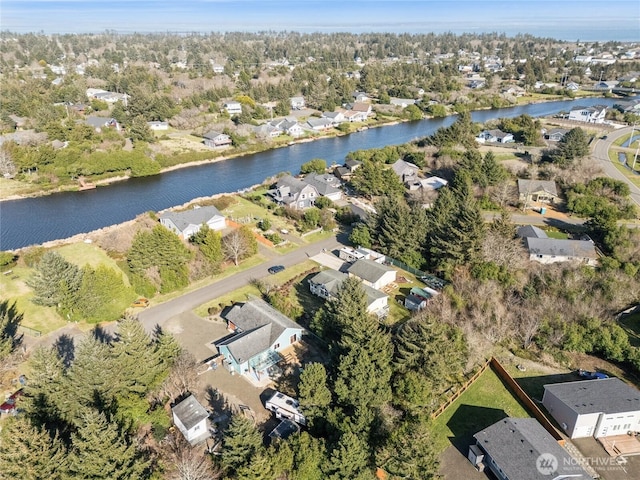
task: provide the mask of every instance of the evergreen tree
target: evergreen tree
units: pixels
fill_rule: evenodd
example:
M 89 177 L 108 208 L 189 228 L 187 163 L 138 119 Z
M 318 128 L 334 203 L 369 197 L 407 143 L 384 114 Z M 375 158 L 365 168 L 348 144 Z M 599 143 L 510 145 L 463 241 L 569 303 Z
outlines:
M 289 440 L 290 445 L 293 452 L 293 465 L 290 477 L 291 480 L 322 480 L 326 478 L 322 470 L 322 466 L 326 461 L 326 453 L 325 446 L 322 440 L 314 438 L 306 432 L 302 432 Z
M 347 431 L 342 435 L 338 444 L 331 454 L 330 461 L 327 471 L 329 480 L 342 480 L 346 479 L 355 480 L 371 479 L 371 473 L 368 467 L 369 461 L 369 449 L 366 440 L 350 431 Z
M 23 318 L 23 314 L 18 313 L 15 301 L 10 305 L 9 300 L 0 301 L 0 361 L 9 356 L 22 341 L 22 336 L 17 334 L 18 328 Z
M 89 322 L 113 321 L 119 319 L 123 311 L 129 304 L 134 293 L 131 289 L 124 284 L 122 274 L 104 265 L 99 265 L 95 270 L 87 264 L 82 270 L 82 281 L 77 293 L 74 310 L 75 316 Z
M 322 317 L 322 330 L 324 339 L 328 341 L 337 341 L 340 337 L 345 327 L 357 321 L 362 317 L 368 317 L 366 300 L 366 296 L 360 284 L 360 281 L 354 278 L 346 278 L 338 288 L 335 300 L 324 303 L 324 314 Z
M 66 453 L 63 444 L 57 437 L 51 438 L 47 432 L 32 425 L 26 417 L 20 416 L 6 422 L 0 437 L 0 479 L 5 480 L 19 479 L 24 480 L 63 480 L 67 478 L 65 473 L 67 465 Z
M 207 225 L 205 224 L 201 226 L 199 231 L 190 238 L 190 242 L 199 246 L 201 252 L 209 262 L 212 268 L 212 272 L 219 272 L 221 263 L 224 259 L 224 255 L 222 243 L 222 237 L 220 233 L 212 229 Z
M 309 425 L 313 427 L 317 420 L 324 418 L 331 402 L 331 392 L 327 385 L 327 373 L 323 364 L 313 362 L 306 365 L 304 370 L 300 375 L 300 381 L 298 387 L 300 405 Z
M 141 460 L 132 442 L 117 424 L 108 422 L 104 414 L 92 409 L 87 409 L 81 415 L 76 433 L 72 435 L 72 447 L 68 458 L 69 464 L 69 471 L 74 479 L 91 480 L 106 479 L 137 480 L 149 477 L 146 473 L 147 463 Z
M 222 454 L 220 458 L 221 464 L 226 471 L 231 473 L 248 464 L 254 456 L 260 449 L 262 445 L 262 440 L 261 435 L 251 420 L 240 414 L 236 414 L 232 418 L 231 422 L 225 434 Z
M 243 464 L 237 468 L 236 476 L 237 480 L 273 480 L 275 477 L 273 465 L 273 459 L 264 448 L 260 448 L 253 456 L 250 462 Z
M 64 259 L 60 254 L 51 251 L 44 254 L 41 260 L 38 264 L 33 275 L 26 283 L 34 290 L 33 302 L 39 305 L 69 307 L 73 306 L 73 298 L 81 284 L 82 278 L 82 274 L 76 265 L 72 264 Z
M 554 162 L 564 167 L 570 165 L 574 160 L 582 158 L 589 153 L 589 138 L 585 131 L 581 128 L 577 127 L 567 132 L 558 144 L 555 152 L 552 156 Z
M 369 229 L 365 224 L 360 223 L 354 227 L 349 237 L 349 241 L 354 245 L 366 248 L 371 248 L 372 244 L 372 241 Z

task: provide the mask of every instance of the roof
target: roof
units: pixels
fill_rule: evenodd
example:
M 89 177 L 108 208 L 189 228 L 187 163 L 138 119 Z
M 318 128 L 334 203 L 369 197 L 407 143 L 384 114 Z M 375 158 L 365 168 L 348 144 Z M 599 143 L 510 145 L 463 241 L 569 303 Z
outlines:
M 285 330 L 289 328 L 304 330 L 301 326 L 276 310 L 263 300 L 259 299 L 254 299 L 243 303 L 237 303 L 222 317 L 234 324 L 238 330 L 238 334 L 215 344 L 219 346 L 226 345 L 231 353 L 239 364 L 268 349 Z
M 361 112 L 368 113 L 371 109 L 371 105 L 367 103 L 360 102 L 356 102 L 352 104 L 351 109 L 352 110 L 356 112 Z
M 319 194 L 324 196 L 333 194 L 341 192 L 341 190 L 332 184 L 331 179 L 327 179 L 326 175 L 319 174 L 321 175 L 309 175 L 305 177 L 304 182 L 316 188 Z M 331 175 L 329 176 L 337 180 L 335 176 Z
M 85 119 L 85 123 L 95 128 L 100 128 L 105 126 L 110 123 L 113 119 L 112 118 L 104 117 L 90 116 Z
M 564 475 L 570 475 L 574 478 L 587 480 L 591 478 L 568 453 L 540 424 L 535 418 L 506 418 L 497 422 L 474 435 L 478 444 L 495 462 L 507 478 L 522 480 L 547 480 L 551 478 L 558 478 Z M 539 471 L 539 457 L 544 454 L 555 456 L 557 463 L 557 468 L 555 472 Z
M 300 428 L 296 423 L 288 419 L 282 419 L 280 423 L 269 433 L 269 437 L 273 439 L 277 438 L 284 439 L 288 438 L 293 434 L 299 432 Z
M 569 240 L 546 238 L 540 238 L 530 237 L 525 239 L 526 245 L 530 254 L 559 256 L 589 258 L 598 258 L 593 242 L 582 240 Z
M 312 128 L 315 127 L 327 127 L 332 126 L 332 123 L 330 119 L 326 118 L 316 118 L 312 117 L 307 120 L 307 122 Z
M 488 130 L 488 133 L 492 136 L 498 138 L 504 138 L 508 136 L 512 136 L 512 134 L 505 132 L 502 131 L 498 129 L 494 129 L 492 130 Z
M 340 285 L 349 277 L 345 274 L 334 270 L 323 270 L 308 280 L 309 282 L 314 284 L 323 285 L 330 295 L 336 296 Z M 362 284 L 367 300 L 367 304 L 368 306 L 372 304 L 377 300 L 388 296 L 386 294 L 367 285 Z
M 394 271 L 394 269 L 368 259 L 359 259 L 349 267 L 348 272 L 364 280 L 374 283 L 381 279 L 386 272 Z
M 413 164 L 400 159 L 392 164 L 391 168 L 398 176 L 405 175 L 408 173 L 411 175 L 415 175 L 419 171 L 419 167 Z
M 220 136 L 221 135 L 228 137 L 228 135 L 219 132 L 213 131 L 209 131 L 203 135 L 203 138 L 213 140 Z
M 290 175 L 284 175 L 278 179 L 276 184 L 277 188 L 289 187 L 291 193 L 298 193 L 303 190 L 306 185 L 304 181 L 294 177 Z
M 437 190 L 442 187 L 447 185 L 448 181 L 440 177 L 432 176 L 425 179 L 420 180 L 421 188 L 429 190 Z
M 527 226 L 522 226 L 517 229 L 517 236 L 521 238 L 542 238 L 546 239 L 548 236 L 545 231 L 537 227 L 530 225 L 525 225 Z
M 581 106 L 576 106 L 570 109 L 571 112 L 576 111 L 586 111 L 594 113 L 598 113 L 603 111 L 607 109 L 607 107 L 602 105 L 596 105 L 592 106 L 587 106 L 589 107 Z M 603 83 L 607 83 L 605 82 L 600 82 Z
M 618 413 L 636 411 L 640 411 L 640 391 L 627 384 L 618 378 L 606 378 L 544 385 L 545 392 L 548 391 L 578 414 L 602 413 Z
M 518 179 L 518 187 L 519 193 L 524 194 L 532 193 L 536 192 L 543 191 L 554 196 L 558 196 L 556 184 L 554 181 L 536 180 Z
M 203 420 L 209 417 L 209 413 L 207 411 L 198 401 L 193 395 L 189 395 L 188 397 L 176 405 L 172 407 L 172 413 L 177 417 L 187 430 L 191 429 Z
M 173 212 L 171 211 L 163 213 L 160 217 L 160 219 L 170 219 L 181 232 L 190 225 L 200 225 L 207 222 L 215 217 L 219 217 L 224 218 L 221 212 L 214 206 L 207 206 L 203 207 L 200 207 L 180 212 Z

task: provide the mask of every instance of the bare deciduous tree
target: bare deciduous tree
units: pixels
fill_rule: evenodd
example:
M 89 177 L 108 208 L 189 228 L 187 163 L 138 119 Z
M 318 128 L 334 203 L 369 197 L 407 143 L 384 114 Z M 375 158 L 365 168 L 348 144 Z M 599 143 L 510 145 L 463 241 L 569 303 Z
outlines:
M 236 266 L 239 264 L 239 259 L 248 252 L 249 248 L 246 239 L 239 230 L 235 230 L 223 238 L 223 248 L 229 259 L 233 261 Z
M 166 460 L 167 472 L 167 480 L 215 480 L 221 478 L 221 472 L 213 464 L 210 456 L 206 454 L 200 449 L 194 448 L 190 446 L 180 433 L 174 433 L 167 436 L 162 442 L 161 447 L 162 457 Z
M 0 148 L 0 175 L 2 175 L 11 178 L 15 175 L 17 169 L 16 168 L 14 163 L 10 151 L 4 146 Z
M 169 398 L 174 399 L 187 392 L 194 391 L 197 385 L 197 363 L 194 356 L 190 352 L 183 351 L 175 361 L 172 367 L 171 372 L 161 387 L 160 394 L 165 398 Z

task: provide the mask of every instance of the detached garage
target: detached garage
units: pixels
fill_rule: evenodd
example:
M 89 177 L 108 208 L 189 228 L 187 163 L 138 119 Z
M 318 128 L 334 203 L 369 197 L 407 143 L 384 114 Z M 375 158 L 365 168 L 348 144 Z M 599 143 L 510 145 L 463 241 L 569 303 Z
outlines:
M 630 386 L 618 378 L 607 378 L 546 385 L 544 387 L 543 405 L 570 438 L 596 437 L 594 438 L 625 434 L 630 431 L 640 431 L 640 391 Z

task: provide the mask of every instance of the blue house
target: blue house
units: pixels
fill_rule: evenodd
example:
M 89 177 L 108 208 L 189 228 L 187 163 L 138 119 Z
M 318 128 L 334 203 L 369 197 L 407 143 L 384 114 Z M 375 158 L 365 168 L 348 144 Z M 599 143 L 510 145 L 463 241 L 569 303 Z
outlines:
M 227 312 L 222 315 L 233 335 L 216 342 L 216 347 L 225 360 L 225 364 L 230 371 L 240 374 L 250 375 L 259 380 L 268 376 L 273 367 L 283 359 L 280 352 L 297 343 L 304 333 L 305 329 L 260 299 L 254 299 L 243 303 L 237 303 Z

